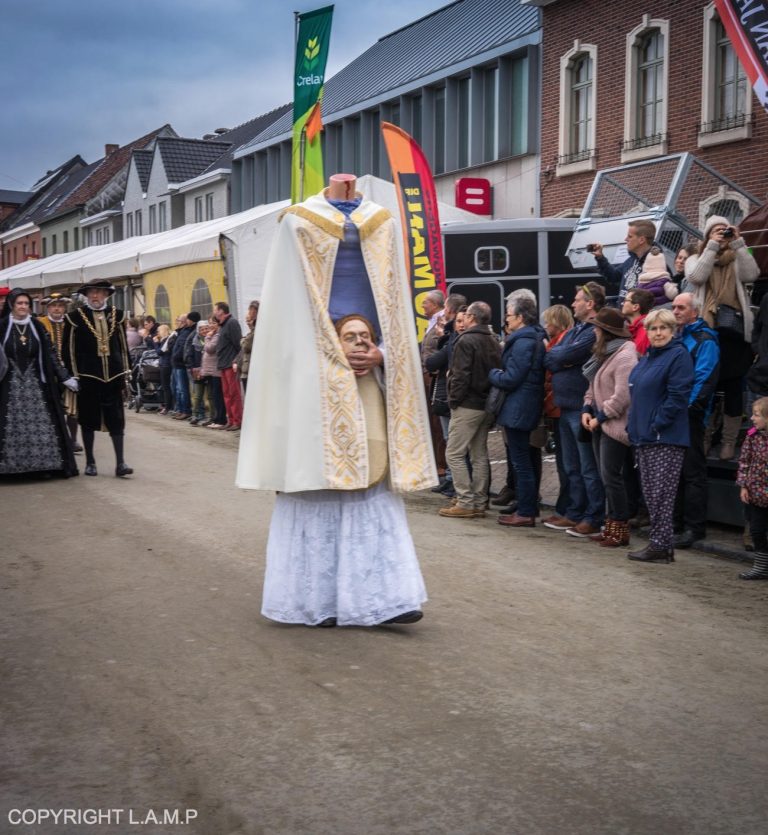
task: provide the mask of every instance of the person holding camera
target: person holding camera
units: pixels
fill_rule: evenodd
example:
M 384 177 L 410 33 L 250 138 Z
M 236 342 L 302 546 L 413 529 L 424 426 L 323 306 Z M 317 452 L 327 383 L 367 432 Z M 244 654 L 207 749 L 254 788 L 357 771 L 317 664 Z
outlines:
M 625 242 L 627 247 L 628 257 L 620 266 L 613 266 L 603 254 L 603 245 L 597 242 L 589 244 L 586 248 L 587 252 L 593 254 L 597 263 L 597 268 L 605 280 L 610 283 L 618 282 L 619 288 L 616 306 L 620 309 L 628 293 L 638 286 L 639 277 L 643 270 L 645 259 L 654 243 L 657 228 L 650 220 L 636 220 L 629 223 Z
M 716 389 L 724 392 L 724 412 L 720 460 L 728 460 L 733 458 L 743 413 L 742 379 L 749 369 L 752 362 L 751 342 L 753 325 L 753 317 L 744 285 L 753 281 L 760 275 L 759 267 L 747 249 L 738 229 L 725 217 L 713 215 L 706 221 L 703 240 L 699 247 L 699 253 L 690 257 L 684 265 L 688 288 L 707 325 L 717 331 L 720 349 L 720 370 Z

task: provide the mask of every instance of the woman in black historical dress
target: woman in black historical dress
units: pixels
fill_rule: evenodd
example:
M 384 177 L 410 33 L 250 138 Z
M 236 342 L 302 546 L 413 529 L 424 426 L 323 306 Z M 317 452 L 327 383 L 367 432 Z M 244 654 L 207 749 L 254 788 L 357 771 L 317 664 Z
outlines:
M 77 391 L 77 382 L 60 363 L 44 326 L 31 315 L 31 297 L 25 290 L 14 289 L 6 298 L 0 321 L 0 343 L 7 360 L 7 370 L 0 382 L 0 476 L 31 473 L 50 474 L 69 477 L 78 473 L 61 403 L 60 382 Z

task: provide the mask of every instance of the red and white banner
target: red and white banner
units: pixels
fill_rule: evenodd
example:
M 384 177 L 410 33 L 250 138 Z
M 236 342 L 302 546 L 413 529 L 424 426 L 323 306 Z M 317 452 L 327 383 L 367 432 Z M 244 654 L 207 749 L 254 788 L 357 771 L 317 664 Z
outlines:
M 768 111 L 768 6 L 760 0 L 715 0 L 715 5 L 722 23 L 753 89 L 763 107 Z
M 424 338 L 429 322 L 422 309 L 422 302 L 427 293 L 435 289 L 446 290 L 442 238 L 434 183 L 430 167 L 420 147 L 410 135 L 391 123 L 383 122 L 381 128 L 396 187 L 403 230 L 405 248 L 419 342 Z

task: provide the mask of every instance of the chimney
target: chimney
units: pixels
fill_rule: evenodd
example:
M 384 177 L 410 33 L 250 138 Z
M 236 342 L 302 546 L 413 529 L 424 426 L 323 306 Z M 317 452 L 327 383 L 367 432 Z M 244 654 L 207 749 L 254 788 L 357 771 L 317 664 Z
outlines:
M 108 157 L 119 149 L 119 145 L 115 144 L 105 144 L 105 157 Z

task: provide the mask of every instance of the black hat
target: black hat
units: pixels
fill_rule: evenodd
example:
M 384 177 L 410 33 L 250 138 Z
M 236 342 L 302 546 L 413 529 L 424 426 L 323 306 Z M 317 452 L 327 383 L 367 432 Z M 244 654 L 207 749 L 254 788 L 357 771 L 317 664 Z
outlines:
M 0 316 L 9 316 L 12 311 L 13 305 L 19 296 L 27 296 L 31 306 L 33 299 L 32 293 L 22 288 L 13 288 L 5 297 L 4 304 Z
M 114 293 L 116 288 L 106 279 L 94 279 L 80 286 L 77 291 L 79 294 L 85 296 L 89 289 L 104 289 L 108 291 L 110 296 Z
M 197 323 L 201 320 L 201 314 L 196 311 L 192 311 L 187 314 L 187 319 L 192 322 Z

